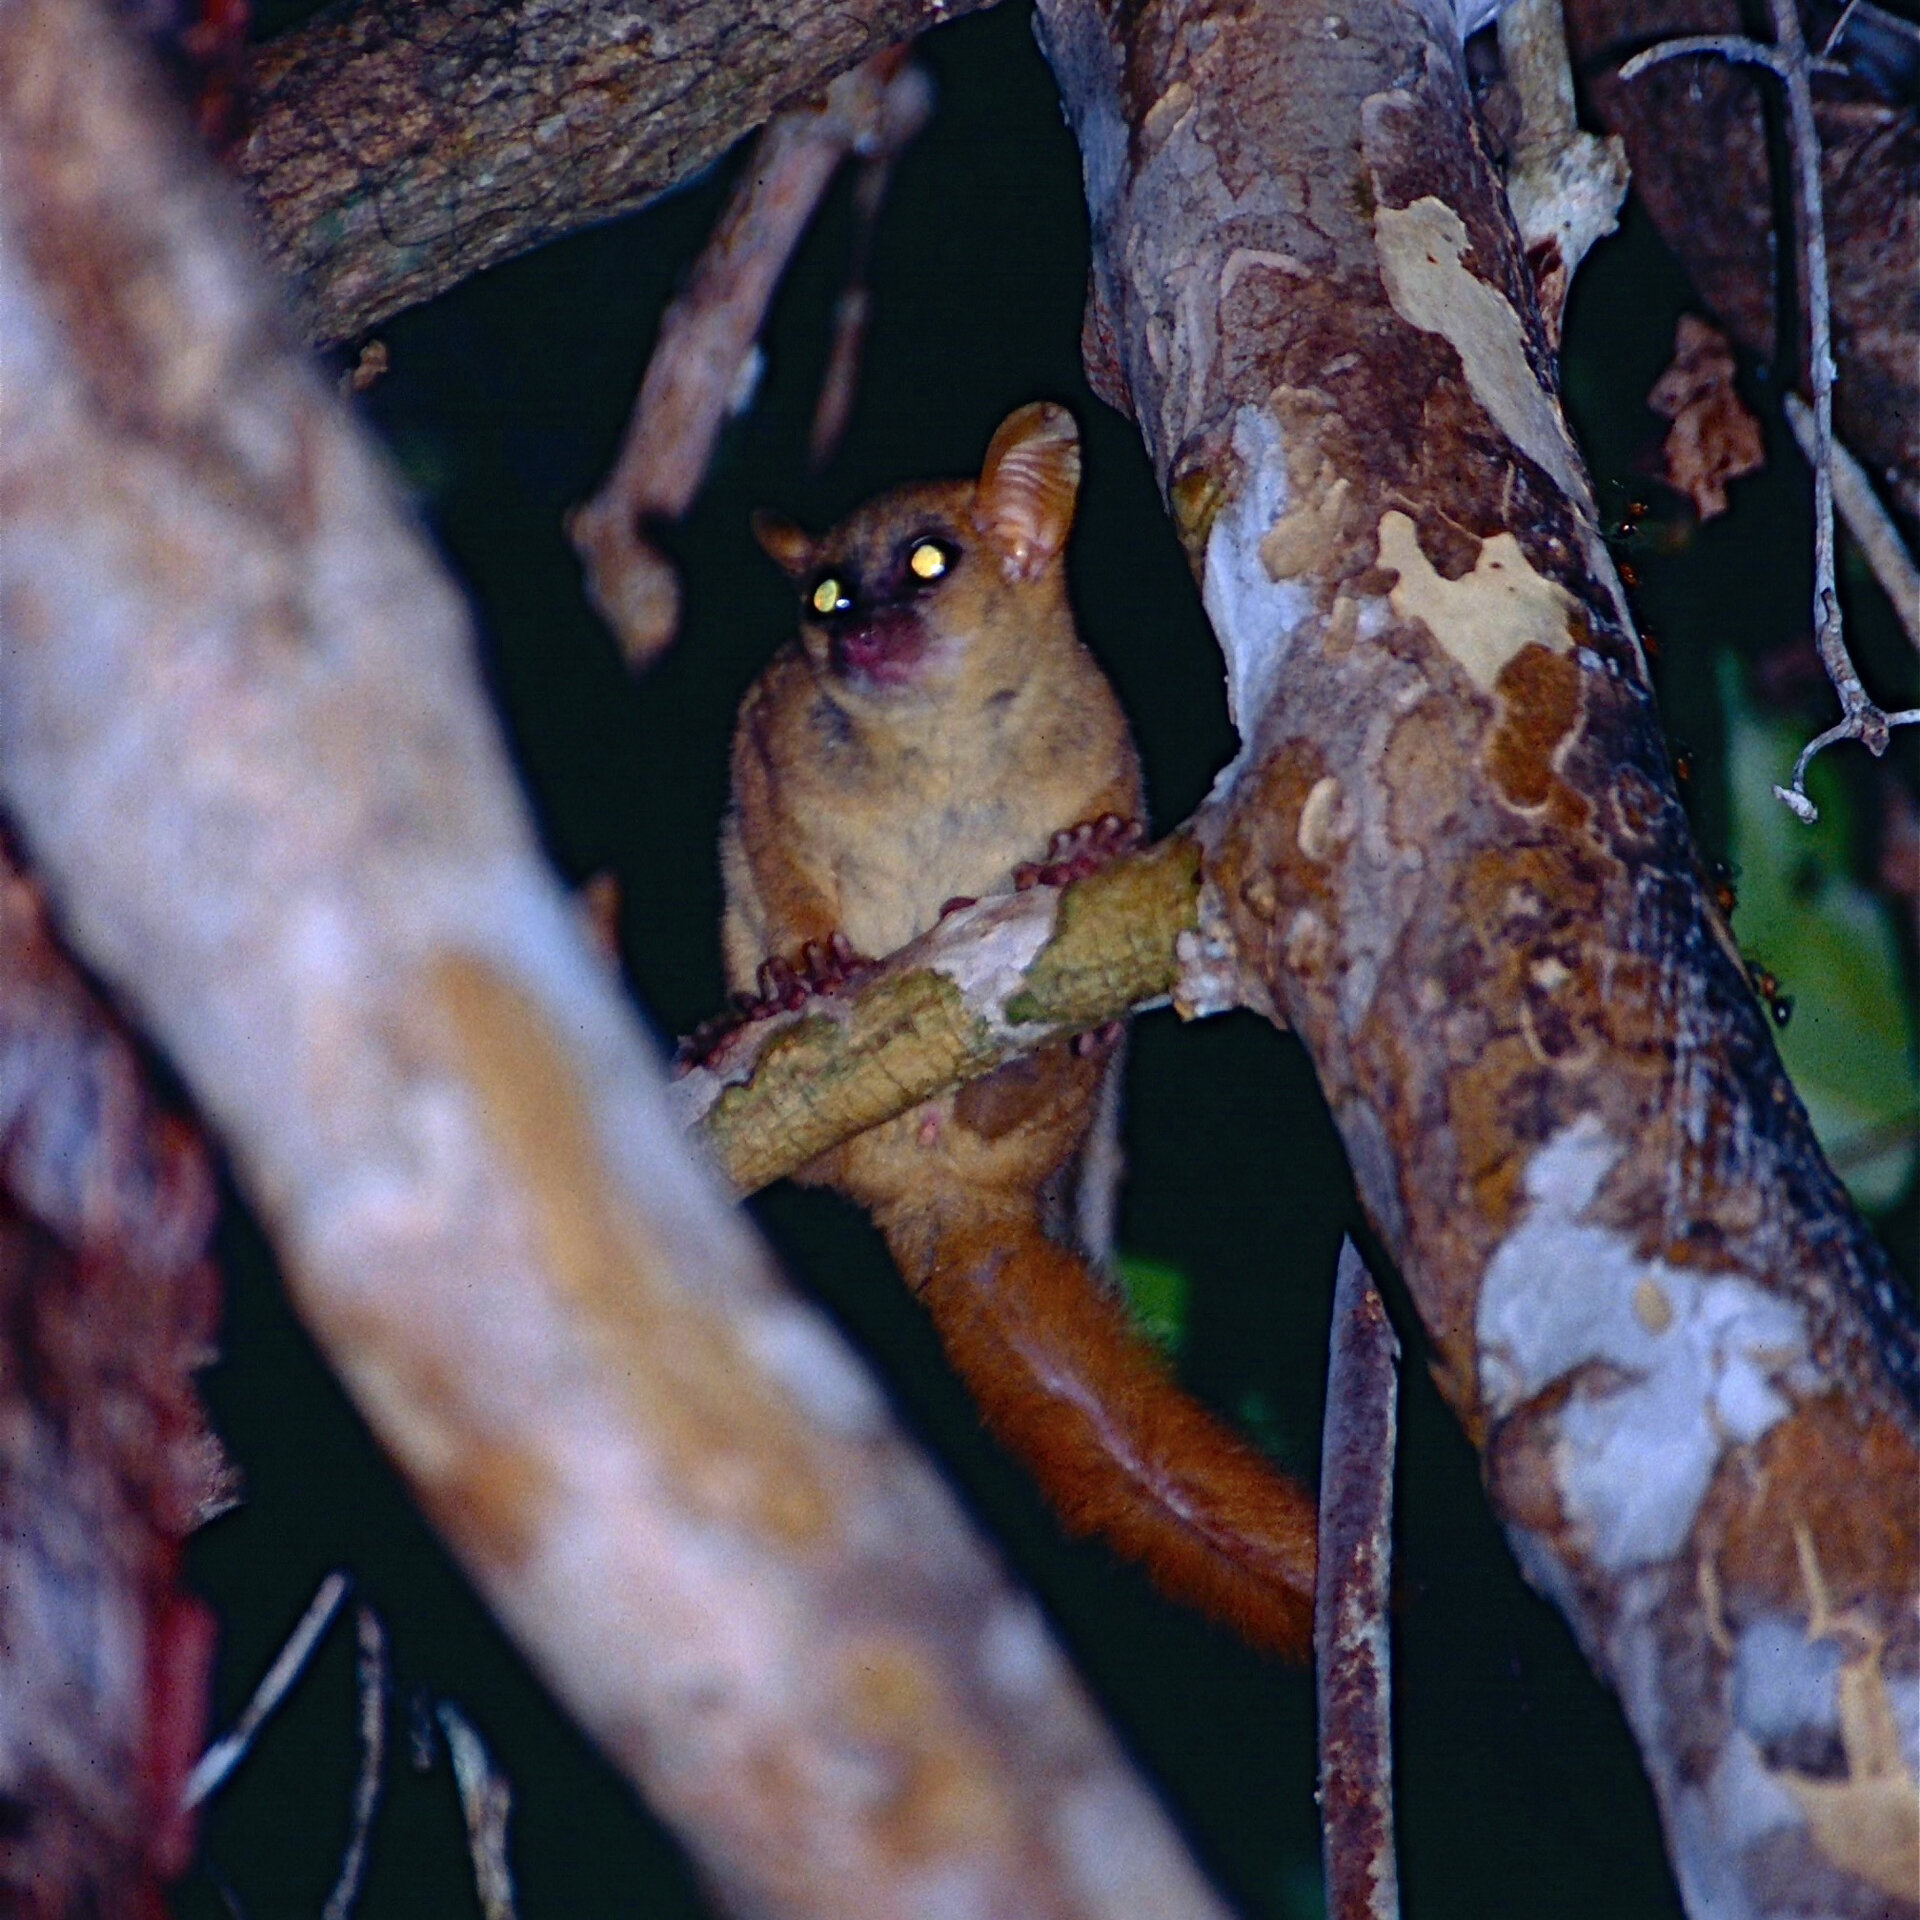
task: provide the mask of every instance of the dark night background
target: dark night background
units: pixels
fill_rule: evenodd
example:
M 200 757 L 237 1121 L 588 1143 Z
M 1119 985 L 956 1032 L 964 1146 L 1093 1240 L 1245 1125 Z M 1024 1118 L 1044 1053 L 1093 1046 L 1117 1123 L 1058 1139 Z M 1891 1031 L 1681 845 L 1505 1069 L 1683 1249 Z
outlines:
M 875 311 L 863 385 L 842 454 L 817 479 L 806 472 L 806 429 L 853 232 L 844 180 L 779 296 L 758 403 L 724 438 L 708 490 L 673 542 L 685 566 L 688 618 L 676 651 L 643 683 L 631 681 L 582 599 L 560 516 L 594 489 L 611 458 L 660 313 L 721 207 L 735 161 L 646 213 L 514 263 L 383 329 L 393 368 L 364 401 L 474 603 L 492 681 L 556 863 L 570 879 L 617 872 L 634 990 L 662 1033 L 684 1032 L 719 1006 L 715 848 L 733 706 L 791 621 L 789 590 L 748 538 L 748 511 L 769 504 L 819 529 L 881 485 L 973 468 L 1000 417 L 1035 396 L 1066 400 L 1083 423 L 1087 473 L 1072 567 L 1083 628 L 1137 723 L 1158 828 L 1187 814 L 1231 751 L 1218 660 L 1132 427 L 1087 392 L 1077 354 L 1087 252 L 1077 159 L 1022 7 L 1009 4 L 926 40 L 941 99 L 934 121 L 901 165 L 875 245 Z M 235 1205 L 222 1234 L 231 1279 L 224 1358 L 206 1381 L 216 1419 L 246 1477 L 246 1502 L 196 1541 L 189 1573 L 225 1620 L 215 1719 L 226 1725 L 329 1567 L 346 1566 L 389 1626 L 397 1675 L 394 1745 L 363 1915 L 476 1914 L 450 1774 L 411 1765 L 408 1732 L 429 1696 L 452 1697 L 485 1735 L 516 1792 L 511 1842 L 523 1917 L 705 1913 L 678 1850 L 546 1701 L 405 1500 L 289 1314 L 258 1233 Z M 1411 1915 L 1646 1920 L 1677 1914 L 1649 1794 L 1611 1698 L 1592 1680 L 1557 1615 L 1524 1588 L 1482 1502 L 1474 1457 L 1426 1379 L 1417 1329 L 1387 1277 L 1407 1353 L 1400 1462 L 1396 1696 L 1402 1884 Z M 1022 1480 L 986 1440 L 865 1223 L 832 1197 L 780 1190 L 754 1208 L 792 1273 L 817 1288 L 1054 1614 L 1092 1683 L 1230 1897 L 1259 1920 L 1300 1920 L 1319 1911 L 1310 1686 L 1161 1603 L 1099 1548 L 1065 1545 Z M 1138 1023 L 1131 1062 L 1123 1248 L 1187 1276 L 1183 1376 L 1297 1466 L 1313 1469 L 1331 1270 L 1354 1207 L 1342 1156 L 1299 1046 L 1243 1016 L 1182 1029 L 1165 1013 Z M 1760 662 L 1806 637 L 1806 483 L 1771 414 L 1763 371 L 1747 370 L 1777 457 L 1711 528 L 1640 475 L 1663 427 L 1640 402 L 1667 359 L 1686 284 L 1643 222 L 1631 220 L 1577 281 L 1566 384 L 1610 512 L 1650 503 L 1629 557 L 1660 655 L 1667 724 L 1692 759 L 1688 792 L 1710 858 L 1726 844 L 1714 648 Z M 176 1896 L 182 1920 L 317 1913 L 337 1869 L 356 1754 L 351 1627 L 340 1628 L 207 1820 L 204 1864 Z M 1870 593 L 1853 594 L 1869 676 L 1912 666 Z

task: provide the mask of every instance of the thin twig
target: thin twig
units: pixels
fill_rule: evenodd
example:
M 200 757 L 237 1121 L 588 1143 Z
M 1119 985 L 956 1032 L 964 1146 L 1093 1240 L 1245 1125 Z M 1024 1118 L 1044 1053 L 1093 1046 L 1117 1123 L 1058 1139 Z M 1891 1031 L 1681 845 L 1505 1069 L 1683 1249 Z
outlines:
M 384 1767 L 388 1680 L 385 1634 L 377 1614 L 364 1603 L 356 1608 L 358 1721 L 361 1758 L 354 1794 L 349 1842 L 337 1880 L 323 1908 L 323 1920 L 347 1920 L 360 1891 L 364 1875 L 373 1821 L 377 1810 Z
M 869 278 L 872 243 L 897 160 L 923 128 L 933 109 L 933 88 L 923 68 L 908 65 L 889 84 L 882 97 L 881 110 L 871 137 L 858 151 L 860 160 L 853 195 L 855 234 L 845 287 L 835 305 L 832 338 L 810 433 L 808 462 L 816 470 L 826 464 L 838 446 L 851 412 L 872 305 Z
M 771 300 L 835 173 L 850 154 L 873 159 L 896 150 L 922 125 L 930 106 L 929 83 L 906 62 L 907 49 L 896 46 L 872 57 L 834 82 L 820 102 L 778 115 L 763 131 L 732 199 L 716 225 L 684 290 L 666 310 L 616 466 L 595 496 L 568 516 L 567 533 L 586 569 L 589 599 L 616 635 L 631 666 L 644 667 L 669 646 L 678 627 L 680 598 L 677 572 L 648 536 L 651 528 L 684 515 L 699 491 L 725 418 L 744 409 L 759 370 L 757 341 Z
M 1831 444 L 1835 505 L 1889 599 L 1897 617 L 1916 649 L 1920 649 L 1920 572 L 1867 475 L 1843 442 L 1836 435 Z M 1785 395 L 1785 414 L 1800 447 L 1811 463 L 1816 457 L 1814 414 L 1796 393 Z
M 809 436 L 808 463 L 815 472 L 826 465 L 838 447 L 850 415 L 871 314 L 872 296 L 868 278 L 872 238 L 891 177 L 892 156 L 882 155 L 860 164 L 854 191 L 855 236 L 845 284 L 833 310 L 831 340 Z
M 247 1752 L 265 1719 L 273 1712 L 300 1675 L 349 1590 L 349 1575 L 336 1570 L 324 1578 L 302 1617 L 257 1686 L 232 1731 L 210 1745 L 190 1774 L 182 1797 L 189 1809 L 202 1803 L 221 1786 Z
M 1763 67 L 1779 81 L 1785 95 L 1806 281 L 1810 386 L 1813 396 L 1813 466 L 1815 493 L 1813 629 L 1821 660 L 1842 707 L 1842 720 L 1810 742 L 1797 759 L 1790 787 L 1774 786 L 1774 794 L 1806 824 L 1816 821 L 1819 811 L 1803 790 L 1807 766 L 1822 749 L 1843 740 L 1860 740 L 1876 758 L 1885 753 L 1891 729 L 1920 721 L 1920 709 L 1887 714 L 1870 699 L 1846 648 L 1834 564 L 1834 484 L 1832 390 L 1836 370 L 1831 351 L 1831 303 L 1820 167 L 1821 150 L 1812 97 L 1813 60 L 1808 53 L 1794 0 L 1769 0 L 1775 40 L 1772 47 L 1739 35 L 1685 36 L 1649 49 L 1623 64 L 1620 77 L 1629 82 L 1656 64 L 1691 55 L 1707 55 Z
M 1376 1287 L 1350 1239 L 1342 1246 L 1337 1275 L 1321 1468 L 1319 1559 L 1314 1636 L 1320 1735 L 1319 1783 L 1327 1905 L 1329 1920 L 1394 1920 L 1399 1910 L 1391 1786 L 1391 1697 L 1388 1623 L 1398 1344 Z
M 515 1920 L 516 1909 L 512 1873 L 507 1857 L 507 1825 L 513 1803 L 510 1782 L 497 1768 L 477 1730 L 451 1701 L 439 1700 L 436 1710 L 451 1758 L 466 1827 L 476 1889 L 485 1920 Z

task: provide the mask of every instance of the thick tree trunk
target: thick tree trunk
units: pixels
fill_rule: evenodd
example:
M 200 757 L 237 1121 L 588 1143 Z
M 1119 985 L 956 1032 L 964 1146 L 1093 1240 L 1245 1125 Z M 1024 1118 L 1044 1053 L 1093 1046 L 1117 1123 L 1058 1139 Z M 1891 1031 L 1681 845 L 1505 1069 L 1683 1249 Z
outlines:
M 1638 650 L 1563 418 L 1525 264 L 1474 125 L 1450 16 L 1395 1 L 1124 6 L 1041 0 L 1046 42 L 1084 152 L 1096 247 L 1091 326 L 1134 410 L 1222 643 L 1242 749 L 1201 820 L 1254 997 L 1301 1032 L 1343 1133 L 1367 1209 L 1411 1288 L 1517 1554 L 1619 1693 L 1658 1793 L 1684 1898 L 1701 1917 L 1901 1911 L 1920 1894 L 1912 1697 L 1916 1682 L 1916 1344 L 1911 1309 L 1809 1133 L 1727 929 L 1704 894 Z

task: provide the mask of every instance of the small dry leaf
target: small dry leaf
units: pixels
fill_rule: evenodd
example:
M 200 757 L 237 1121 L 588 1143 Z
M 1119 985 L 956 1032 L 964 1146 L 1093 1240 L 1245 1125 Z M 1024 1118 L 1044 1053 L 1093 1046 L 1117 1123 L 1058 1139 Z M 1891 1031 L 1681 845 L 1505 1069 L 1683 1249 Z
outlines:
M 354 365 L 342 376 L 341 385 L 343 392 L 355 395 L 364 394 L 391 370 L 391 355 L 389 347 L 383 339 L 375 338 L 366 342 L 360 349 Z
M 576 898 L 591 939 L 597 951 L 617 969 L 621 963 L 620 919 L 622 903 L 622 891 L 618 875 L 608 868 L 589 876 L 578 888 Z
M 1691 500 L 1702 522 L 1728 510 L 1727 483 L 1764 467 L 1764 448 L 1759 422 L 1738 395 L 1734 382 L 1735 360 L 1725 334 L 1692 315 L 1680 317 L 1673 360 L 1648 395 L 1648 406 L 1673 422 L 1663 446 L 1666 483 Z

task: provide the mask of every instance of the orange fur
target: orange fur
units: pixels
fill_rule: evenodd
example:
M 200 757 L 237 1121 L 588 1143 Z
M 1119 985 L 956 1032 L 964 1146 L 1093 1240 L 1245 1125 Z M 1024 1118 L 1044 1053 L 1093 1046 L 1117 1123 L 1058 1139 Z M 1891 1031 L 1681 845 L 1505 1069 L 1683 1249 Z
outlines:
M 1305 1659 L 1311 1638 L 1317 1521 L 1314 1499 L 1178 1387 L 1144 1347 L 1119 1301 L 1082 1260 L 1041 1234 L 1033 1211 L 976 1215 L 939 1236 L 920 1289 L 954 1366 L 968 1384 L 991 1431 L 1024 1462 L 1070 1533 L 1099 1536 L 1121 1555 L 1139 1562 L 1163 1593 L 1227 1624 L 1248 1641 L 1290 1659 Z
M 1077 432 L 1062 408 L 1021 408 L 996 433 L 978 480 L 905 487 L 871 502 L 818 541 L 786 521 L 760 516 L 755 533 L 801 591 L 801 637 L 774 660 L 744 698 L 734 740 L 732 805 L 722 840 L 725 957 L 730 987 L 751 992 L 760 965 L 840 933 L 870 957 L 890 952 L 930 926 L 947 899 L 1005 889 L 1017 865 L 1046 860 L 1054 834 L 1106 815 L 1140 815 L 1138 764 L 1118 701 L 1074 632 L 1062 558 L 1080 476 Z M 1161 1588 L 1291 1658 L 1305 1655 L 1310 1628 L 1315 1526 L 1313 1499 L 1181 1391 L 1132 1328 L 1109 1282 L 1074 1246 L 1078 1178 L 1117 1052 L 1052 1046 L 844 1144 L 813 1162 L 799 1177 L 835 1187 L 870 1210 L 995 1434 L 1029 1466 L 1067 1525 L 1142 1561 Z

